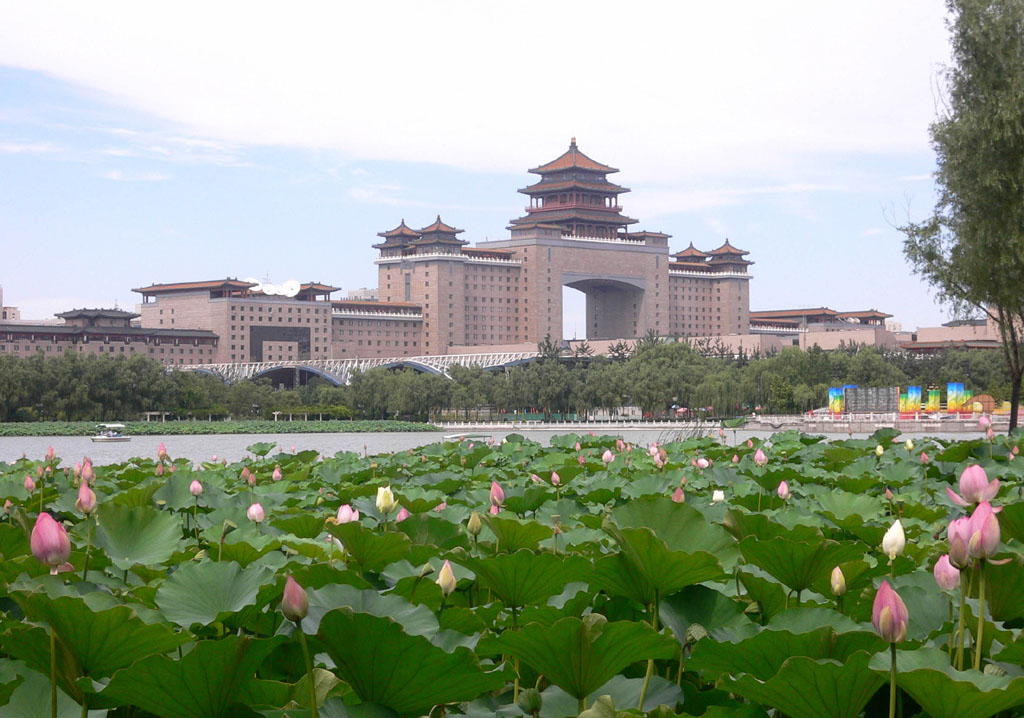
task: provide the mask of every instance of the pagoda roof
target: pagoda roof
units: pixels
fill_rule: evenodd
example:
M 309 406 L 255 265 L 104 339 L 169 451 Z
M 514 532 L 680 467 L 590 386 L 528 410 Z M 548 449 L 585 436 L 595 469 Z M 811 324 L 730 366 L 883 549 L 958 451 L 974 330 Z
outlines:
M 668 267 L 671 269 L 686 271 L 692 271 L 709 272 L 710 268 L 708 264 L 703 262 L 671 262 Z
M 140 314 L 118 309 L 101 309 L 103 308 L 91 309 L 84 308 L 82 309 L 75 309 L 53 315 L 64 320 L 85 318 L 90 319 L 125 319 L 129 320 L 137 318 L 141 316 Z
M 574 220 L 591 222 L 605 225 L 622 226 L 636 223 L 640 220 L 627 217 L 614 211 L 597 209 L 593 210 L 581 207 L 557 208 L 541 208 L 535 211 L 529 219 L 537 217 L 537 221 L 548 223 L 561 223 Z M 511 220 L 511 224 L 518 224 L 527 217 Z
M 583 180 L 579 179 L 559 180 L 549 180 L 545 178 L 539 182 L 516 191 L 520 193 L 531 195 L 572 189 L 579 189 L 599 192 L 620 193 L 631 192 L 628 188 L 603 180 Z
M 336 287 L 316 282 L 311 282 L 300 285 L 300 292 L 305 293 L 331 293 L 340 290 L 340 287 Z
M 441 220 L 440 215 L 437 215 L 436 220 L 430 225 L 421 229 L 419 234 L 432 234 L 437 233 L 454 235 L 465 231 L 446 224 Z
M 710 255 L 709 265 L 713 265 L 717 266 L 724 265 L 744 265 L 742 266 L 752 265 L 754 262 L 745 259 L 742 255 L 733 254 Z
M 699 258 L 703 259 L 712 255 L 695 248 L 692 241 L 687 248 L 672 255 L 673 257 L 681 259 L 690 258 Z
M 751 319 L 792 318 L 799 318 L 811 316 L 836 316 L 840 313 L 826 307 L 780 310 L 751 311 L 749 315 Z
M 723 244 L 723 245 L 711 251 L 709 255 L 732 255 L 741 256 L 749 254 L 749 251 L 739 249 L 730 244 L 729 240 L 727 238 Z
M 462 248 L 462 254 L 467 256 L 474 257 L 510 258 L 513 254 L 513 250 L 497 249 L 489 249 L 467 248 Z
M 537 174 L 543 174 L 571 169 L 579 169 L 601 173 L 614 173 L 620 170 L 600 163 L 590 158 L 578 150 L 575 137 L 573 137 L 568 150 L 556 159 L 543 165 L 533 168 L 527 171 Z
M 859 319 L 863 318 L 870 319 L 882 319 L 891 318 L 893 315 L 882 312 L 873 309 L 871 310 L 847 312 L 838 313 L 837 316 L 843 319 Z
M 244 290 L 257 286 L 256 284 L 231 278 L 207 281 L 161 284 L 154 284 L 147 287 L 133 289 L 132 291 L 143 294 L 155 294 L 179 291 L 185 291 L 207 289 L 229 289 Z
M 403 237 L 416 238 L 420 236 L 420 232 L 415 231 L 406 225 L 403 218 L 398 226 L 391 230 L 379 233 L 376 235 L 388 239 L 395 237 Z

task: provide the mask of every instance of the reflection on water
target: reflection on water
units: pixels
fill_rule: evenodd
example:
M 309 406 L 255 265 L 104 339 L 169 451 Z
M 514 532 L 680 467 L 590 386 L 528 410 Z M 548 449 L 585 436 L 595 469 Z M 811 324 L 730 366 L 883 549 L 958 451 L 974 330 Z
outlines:
M 11 462 L 24 455 L 41 460 L 50 445 L 67 464 L 88 456 L 97 464 L 118 463 L 137 456 L 155 457 L 158 445 L 163 441 L 172 457 L 185 457 L 193 461 L 208 460 L 213 456 L 234 461 L 246 456 L 246 447 L 256 442 L 274 442 L 285 451 L 314 449 L 324 455 L 331 455 L 343 451 L 374 454 L 402 451 L 441 441 L 446 434 L 441 432 L 385 433 L 267 434 L 144 436 L 135 437 L 128 443 L 93 443 L 89 437 L 0 437 L 0 461 Z M 617 429 L 605 433 L 621 437 L 626 441 L 645 446 L 653 441 L 663 442 L 692 436 L 695 432 L 686 430 Z M 725 430 L 724 442 L 737 445 L 752 437 L 764 438 L 770 436 L 770 432 L 735 431 Z M 515 431 L 534 441 L 548 444 L 551 438 L 567 431 Z M 486 431 L 472 434 L 494 437 L 498 441 L 510 431 Z M 934 434 L 939 438 L 961 440 L 974 437 L 964 434 Z M 829 435 L 836 440 L 850 438 L 848 433 Z M 853 434 L 852 438 L 867 438 L 868 434 Z

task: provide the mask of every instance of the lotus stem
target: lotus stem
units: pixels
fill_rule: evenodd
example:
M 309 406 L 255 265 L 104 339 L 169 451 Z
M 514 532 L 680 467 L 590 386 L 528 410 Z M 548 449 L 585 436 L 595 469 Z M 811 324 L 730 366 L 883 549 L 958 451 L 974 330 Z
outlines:
M 646 697 L 650 681 L 654 671 L 654 659 L 649 657 L 647 668 L 638 703 L 638 710 L 643 711 L 643 707 Z M 649 609 L 651 616 L 651 624 L 656 633 L 658 630 L 658 612 L 660 608 L 658 595 L 658 591 L 655 589 L 655 598 Z
M 975 670 L 980 670 L 981 664 L 981 657 L 983 649 L 983 637 L 986 591 L 986 585 L 984 567 L 984 559 L 980 559 L 978 563 L 979 585 L 979 603 L 978 626 L 976 640 L 976 647 L 973 666 Z
M 83 566 L 83 582 L 87 580 L 87 576 L 91 543 L 91 521 L 88 515 L 86 516 L 87 532 L 87 542 Z
M 51 624 L 49 637 L 50 647 L 50 691 L 51 713 L 51 718 L 57 718 L 58 711 L 57 706 L 56 664 L 56 648 L 55 631 Z
M 86 697 L 83 697 L 82 705 L 81 710 L 81 718 L 88 718 L 88 702 Z
M 193 516 L 193 526 L 195 533 L 197 543 L 199 542 L 198 519 L 198 496 L 196 495 L 195 500 Z
M 948 644 L 948 654 L 950 659 L 951 665 L 956 665 L 953 663 L 954 657 L 954 638 L 955 632 L 951 631 Z M 950 623 L 952 624 L 954 616 L 954 608 L 952 598 L 949 601 L 949 615 Z
M 310 705 L 312 718 L 319 718 L 317 703 L 315 682 L 312 663 L 306 636 L 300 625 L 295 626 L 300 634 L 300 642 L 302 647 L 309 684 L 310 700 Z
M 578 700 L 578 713 L 581 713 L 587 709 L 586 698 L 581 696 Z
M 891 659 L 890 682 L 889 718 L 895 718 L 896 712 L 897 680 L 896 682 L 897 672 L 897 668 L 896 647 L 895 643 L 890 643 L 890 650 Z

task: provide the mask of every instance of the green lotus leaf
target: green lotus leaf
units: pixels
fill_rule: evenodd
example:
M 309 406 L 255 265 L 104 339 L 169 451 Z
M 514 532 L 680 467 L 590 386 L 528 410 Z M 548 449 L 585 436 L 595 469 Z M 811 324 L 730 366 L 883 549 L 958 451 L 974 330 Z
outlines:
M 33 671 L 25 671 L 20 681 L 13 690 L 8 701 L 0 707 L 0 713 L 6 718 L 51 718 L 50 683 L 46 674 Z M 62 691 L 57 692 L 57 718 L 80 718 L 82 713 L 81 705 Z M 87 713 L 88 718 L 107 718 L 107 709 L 91 710 Z
M 246 451 L 247 451 L 259 457 L 264 457 L 275 448 L 277 442 L 258 442 L 246 447 Z
M 391 619 L 400 624 L 407 634 L 432 638 L 437 634 L 439 629 L 437 618 L 431 610 L 425 606 L 413 604 L 399 596 L 388 594 L 381 594 L 373 590 L 362 590 L 353 586 L 341 584 L 330 584 L 317 589 L 308 589 L 309 607 L 307 615 L 301 622 L 303 630 L 310 635 L 317 634 L 323 616 L 335 608 L 346 607 L 356 612 L 365 613 Z
M 165 481 L 149 480 L 150 481 L 137 483 L 130 488 L 115 493 L 111 500 L 113 504 L 127 508 L 153 507 L 153 497 L 164 485 Z M 100 504 L 101 509 L 107 504 Z
M 123 571 L 137 564 L 146 565 L 163 564 L 178 550 L 182 534 L 181 517 L 146 506 L 131 508 L 110 503 L 101 505 L 97 512 L 98 527 L 93 536 L 94 544 L 106 552 L 112 564 Z
M 192 472 L 187 470 L 179 470 L 172 474 L 166 475 L 166 480 L 152 495 L 152 500 L 159 506 L 176 510 L 191 509 L 195 506 L 196 500 L 190 493 L 189 488 L 192 480 L 199 477 Z
M 1024 705 L 1024 677 L 996 676 L 972 670 L 958 671 L 953 669 L 946 654 L 934 648 L 923 648 L 913 651 L 897 650 L 897 685 L 917 701 L 930 718 L 985 718 L 1017 706 Z M 870 666 L 882 680 L 888 681 L 891 664 L 890 652 L 882 652 L 871 659 Z
M 551 537 L 553 533 L 553 528 L 542 524 L 537 521 L 526 521 L 498 516 L 487 515 L 484 520 L 497 539 L 497 550 L 507 553 L 515 552 L 521 549 L 536 549 L 540 542 Z
M 645 606 L 653 604 L 658 596 L 667 596 L 687 586 L 724 577 L 724 572 L 717 558 L 713 555 L 704 551 L 689 553 L 682 551 L 672 551 L 649 529 L 619 529 L 611 525 L 605 530 L 615 538 L 621 549 L 620 553 L 600 558 L 595 563 L 591 583 L 614 595 L 626 596 Z
M 873 695 L 885 684 L 886 680 L 866 669 L 871 655 L 866 652 L 857 652 L 847 657 L 844 663 L 828 660 L 816 660 L 802 656 L 787 658 L 776 673 L 763 681 L 749 674 L 743 674 L 735 678 L 724 676 L 717 681 L 719 687 L 758 703 L 776 708 L 790 718 L 857 718 Z
M 1003 505 L 1002 509 L 998 515 L 998 519 L 1003 540 L 1015 539 L 1020 542 L 1024 543 L 1024 503 L 1018 502 L 1014 502 Z
M 505 631 L 498 638 L 480 642 L 480 650 L 493 650 L 517 657 L 578 700 L 589 696 L 627 666 L 646 659 L 669 658 L 678 653 L 678 646 L 672 638 L 656 633 L 648 624 L 625 621 L 609 622 L 599 614 L 590 614 L 582 619 L 571 617 L 562 619 L 550 626 L 529 624 L 515 631 Z
M 717 557 L 727 571 L 734 565 L 738 554 L 734 540 L 722 527 L 710 524 L 698 510 L 684 503 L 676 503 L 668 497 L 636 499 L 613 510 L 610 516 L 611 522 L 623 529 L 632 528 L 648 528 L 673 551 L 694 552 L 705 551 Z
M 460 547 L 468 549 L 470 544 L 468 538 L 459 525 L 436 514 L 414 514 L 397 526 L 398 530 L 407 535 L 414 546 L 428 546 L 444 551 L 448 551 Z
M 355 522 L 342 524 L 329 524 L 325 527 L 330 534 L 341 541 L 348 555 L 365 571 L 378 572 L 392 562 L 408 557 L 410 549 L 410 539 L 403 533 L 392 531 L 380 534 Z
M 195 624 L 208 625 L 256 604 L 258 591 L 262 586 L 273 582 L 273 572 L 264 567 L 256 566 L 244 569 L 234 562 L 211 562 L 183 566 L 176 571 L 161 585 L 156 594 L 156 603 L 165 617 L 171 621 L 185 627 Z
M 473 652 L 462 645 L 449 652 L 433 644 L 425 636 L 408 634 L 398 622 L 386 617 L 357 612 L 346 606 L 330 611 L 322 618 L 317 636 L 323 648 L 336 664 L 336 671 L 352 688 L 362 701 L 381 704 L 401 714 L 421 714 L 438 704 L 472 700 L 481 694 L 502 687 L 507 680 L 501 671 L 484 672 Z
M 302 513 L 297 515 L 276 519 L 270 522 L 272 526 L 300 538 L 314 539 L 322 533 L 324 526 L 324 517 L 313 513 Z
M 590 570 L 590 563 L 582 557 L 537 553 L 523 549 L 511 554 L 500 554 L 492 557 L 480 558 L 457 554 L 452 557 L 453 561 L 473 571 L 483 587 L 490 589 L 506 606 L 518 608 L 532 604 L 545 602 L 548 598 L 561 592 L 568 583 L 586 578 Z
M 237 532 L 233 532 L 227 536 L 232 540 L 226 540 L 223 544 L 219 544 L 210 550 L 212 559 L 225 562 L 235 562 L 244 567 L 248 566 L 270 552 L 279 549 L 282 544 L 280 540 L 268 534 L 244 530 Z
M 743 605 L 719 592 L 705 586 L 696 585 L 688 587 L 661 600 L 659 614 L 662 624 L 672 629 L 678 641 L 682 644 L 687 643 L 689 628 L 695 624 L 709 636 L 718 637 L 724 629 L 750 624 L 745 615 Z
M 199 641 L 192 650 L 177 659 L 160 656 L 149 656 L 118 672 L 99 695 L 104 698 L 122 705 L 134 705 L 163 718 L 219 718 L 230 715 L 248 715 L 242 706 L 266 696 L 255 675 L 262 662 L 283 638 L 261 640 L 230 635 L 222 639 Z
M 779 537 L 765 540 L 749 537 L 742 540 L 739 545 L 745 559 L 763 569 L 791 589 L 798 592 L 805 590 L 822 577 L 830 574 L 835 566 L 862 557 L 865 552 L 863 545 L 851 543 L 841 543 L 829 540 L 807 541 L 796 541 Z

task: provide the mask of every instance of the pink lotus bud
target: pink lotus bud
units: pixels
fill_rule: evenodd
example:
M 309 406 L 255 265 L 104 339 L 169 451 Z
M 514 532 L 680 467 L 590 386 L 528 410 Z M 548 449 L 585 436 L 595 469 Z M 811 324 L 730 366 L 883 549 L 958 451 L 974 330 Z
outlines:
M 560 483 L 560 478 L 556 471 L 552 471 L 551 476 L 551 482 L 553 486 L 558 486 Z
M 930 457 L 924 452 L 922 452 L 921 455 L 920 460 L 922 464 L 926 464 L 930 463 Z
M 400 507 L 395 519 L 396 523 L 402 522 L 410 517 L 410 512 L 404 507 Z
M 536 474 L 531 474 L 530 479 L 533 483 L 539 484 L 543 483 L 542 479 Z
M 1000 527 L 995 513 L 988 501 L 983 501 L 977 507 L 969 519 L 968 530 L 969 534 L 968 547 L 968 554 L 973 558 L 988 558 L 995 554 L 1000 542 Z
M 221 461 L 222 466 L 225 466 L 226 468 L 227 462 L 226 458 L 222 458 Z
M 48 449 L 45 455 L 45 462 L 53 462 L 56 458 L 55 450 L 51 444 Z
M 44 477 L 45 473 L 44 466 L 39 464 L 36 468 L 36 476 L 41 479 Z
M 468 445 L 468 449 L 472 450 L 473 449 L 475 445 L 474 442 L 470 441 Z
M 30 475 L 26 475 L 25 479 L 24 484 L 25 489 L 30 493 L 34 492 L 36 488 L 36 484 Z
M 994 439 L 995 435 L 995 434 L 994 430 L 990 427 L 989 427 L 986 432 L 986 437 L 989 441 L 990 440 Z
M 891 490 L 887 487 L 885 490 L 885 499 L 890 502 L 893 501 L 893 494 Z
M 91 484 L 95 479 L 95 473 L 91 461 L 88 461 L 82 465 L 81 479 L 85 482 Z
M 40 512 L 31 534 L 30 543 L 31 550 L 36 559 L 43 564 L 51 567 L 51 572 L 56 573 L 55 568 L 66 562 L 70 555 L 71 547 L 70 540 L 63 526 L 52 518 L 48 512 Z
M 841 596 L 846 593 L 847 587 L 845 577 L 840 567 L 836 566 L 833 570 L 830 577 L 830 587 L 834 596 Z
M 791 493 L 787 482 L 782 480 L 777 488 L 777 493 L 779 497 L 783 500 L 787 500 L 791 497 Z
M 276 465 L 274 470 L 272 474 L 272 481 L 280 481 L 283 477 L 280 466 Z
M 81 478 L 82 470 L 82 465 L 80 462 L 76 462 L 74 466 L 74 477 L 76 480 Z
M 873 602 L 872 615 L 872 622 L 875 629 L 883 640 L 890 643 L 899 643 L 905 639 L 909 615 L 905 604 L 898 594 L 890 587 L 887 581 L 883 580 Z
M 767 464 L 768 460 L 764 452 L 759 448 L 758 448 L 754 456 L 754 461 L 757 466 L 762 467 Z
M 958 506 L 966 507 L 984 501 L 988 501 L 995 497 L 998 492 L 1000 484 L 999 480 L 995 479 L 989 482 L 983 468 L 976 464 L 967 467 L 962 473 L 959 482 L 961 495 L 957 495 L 950 487 L 946 486 L 946 492 L 951 501 Z
M 734 454 L 732 458 L 732 463 L 739 463 L 740 460 L 737 454 Z
M 342 524 L 359 521 L 360 516 L 358 510 L 355 509 L 348 504 L 344 504 L 339 507 L 336 518 L 337 523 Z
M 212 463 L 216 463 L 218 460 L 218 459 L 217 455 L 212 455 L 211 457 L 211 461 Z
M 653 457 L 659 455 L 658 444 L 655 442 L 649 445 L 648 454 Z
M 710 465 L 708 459 L 701 457 L 696 460 L 696 464 L 697 468 L 702 469 L 700 470 L 707 469 Z
M 725 432 L 723 428 L 719 428 L 718 431 L 718 433 L 720 438 L 724 438 L 725 436 Z
M 172 464 L 173 465 L 170 465 L 168 469 L 167 468 L 168 473 L 173 474 L 177 470 L 177 466 Z
M 578 442 L 576 442 L 575 445 L 575 451 L 578 452 L 581 450 L 581 444 Z
M 491 505 L 489 511 L 489 513 L 493 515 L 497 515 L 499 512 L 499 506 L 497 505 Z
M 953 590 L 960 584 L 960 571 L 950 563 L 950 559 L 948 555 L 944 555 L 939 558 L 934 567 L 933 572 L 937 584 L 944 590 Z
M 169 459 L 169 455 L 167 451 L 163 442 L 161 442 L 158 447 L 157 452 L 157 457 L 159 461 L 166 461 Z
M 611 449 L 606 449 L 603 453 L 601 458 L 603 463 L 607 465 L 613 461 L 614 461 L 615 455 L 609 450 Z
M 489 497 L 492 506 L 499 506 L 503 504 L 505 497 L 502 487 L 495 481 L 492 481 Z
M 680 486 L 675 489 L 672 495 L 672 500 L 677 503 L 683 503 L 685 500 L 685 496 L 683 488 Z
M 289 574 L 285 586 L 281 606 L 281 610 L 285 617 L 289 620 L 296 623 L 300 622 L 308 613 L 308 597 L 306 592 Z
M 293 443 L 291 446 L 291 453 L 294 454 L 296 453 L 296 447 Z
M 4 511 L 5 513 L 9 513 L 12 503 L 10 499 L 6 499 L 4 505 Z
M 969 565 L 968 544 L 970 537 L 969 526 L 971 521 L 967 516 L 951 521 L 946 532 L 949 543 L 949 555 L 951 563 L 958 568 L 964 568 Z
M 1014 445 L 1012 449 L 1012 454 L 1015 456 L 1019 454 L 1019 447 L 1015 445 Z
M 162 476 L 164 473 L 164 464 L 160 463 L 158 463 L 155 468 L 154 472 L 156 476 Z
M 615 443 L 617 451 L 621 452 L 625 450 L 625 444 L 622 439 L 618 438 L 617 438 Z
M 440 512 L 447 508 L 447 504 L 446 501 L 443 501 L 437 505 L 433 508 L 433 511 L 438 512 Z
M 746 443 L 748 448 L 753 448 L 753 444 L 752 439 L 748 439 Z
M 991 422 L 990 418 L 986 415 L 983 414 L 979 417 L 978 424 L 979 429 L 984 430 L 991 428 Z
M 448 596 L 456 590 L 457 582 L 449 560 L 445 560 L 436 580 L 437 585 L 439 586 L 444 597 Z
M 577 458 L 579 465 L 585 465 L 586 461 L 586 460 L 583 455 L 579 455 Z
M 189 486 L 189 490 L 190 494 L 194 497 L 200 496 L 203 492 L 203 485 L 197 480 L 193 480 Z
M 653 462 L 657 468 L 661 469 L 664 465 L 664 462 L 662 460 L 660 456 L 656 455 L 653 460 Z
M 265 512 L 260 503 L 254 503 L 247 509 L 247 517 L 252 521 L 258 523 L 262 522 L 265 518 Z
M 96 496 L 87 483 L 82 482 L 79 487 L 78 498 L 75 505 L 76 509 L 87 516 L 95 511 L 97 501 Z

